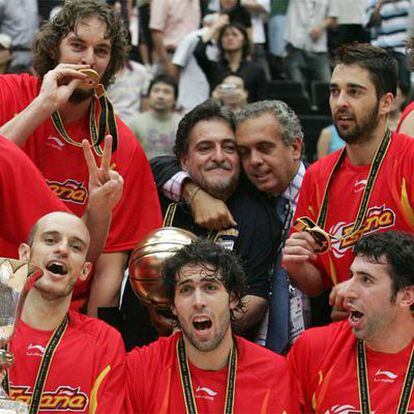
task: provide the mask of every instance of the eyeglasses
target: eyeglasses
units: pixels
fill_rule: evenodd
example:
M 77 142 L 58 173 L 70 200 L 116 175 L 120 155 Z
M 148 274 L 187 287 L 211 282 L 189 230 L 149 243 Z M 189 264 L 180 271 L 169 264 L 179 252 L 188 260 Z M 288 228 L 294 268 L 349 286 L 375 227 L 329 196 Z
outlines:
M 321 253 L 325 252 L 330 248 L 331 244 L 331 236 L 308 217 L 304 216 L 297 219 L 294 224 L 293 228 L 298 231 L 304 231 L 310 234 L 315 241 L 318 245 L 317 253 Z

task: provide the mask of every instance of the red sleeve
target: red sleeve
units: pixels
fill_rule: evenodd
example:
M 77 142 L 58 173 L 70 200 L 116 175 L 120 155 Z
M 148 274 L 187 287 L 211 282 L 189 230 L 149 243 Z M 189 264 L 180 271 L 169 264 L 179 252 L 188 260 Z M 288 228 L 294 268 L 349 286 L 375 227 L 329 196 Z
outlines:
M 52 192 L 46 184 L 44 178 L 40 172 L 24 152 L 15 145 L 6 139 L 0 136 L 0 180 L 1 196 L 0 209 L 1 225 L 0 236 L 9 242 L 15 244 L 19 244 L 27 239 L 28 234 L 31 228 L 38 219 L 49 212 L 56 211 L 69 211 L 64 205 Z
M 145 393 L 143 380 L 145 376 L 141 374 L 145 371 L 146 366 L 145 361 L 142 360 L 141 355 L 141 349 L 136 348 L 127 355 L 126 370 L 126 389 L 125 410 L 126 414 L 135 414 L 144 413 L 146 405 L 144 401 L 144 397 Z
M 115 413 L 124 414 L 125 388 L 125 373 L 126 361 L 124 344 L 120 335 L 114 328 L 109 327 L 101 341 L 100 351 L 102 356 L 97 374 L 94 380 L 93 388 L 90 397 L 90 414 L 100 414 Z
M 124 186 L 122 198 L 113 212 L 111 227 L 106 246 L 103 252 L 107 253 L 121 251 L 132 250 L 141 239 L 151 231 L 162 226 L 162 218 L 157 191 L 150 166 L 146 157 L 141 147 L 132 133 L 124 125 L 120 124 L 120 130 L 123 129 L 124 136 L 121 137 L 120 147 L 118 150 L 119 154 L 114 153 L 114 162 L 120 166 L 119 172 L 122 176 L 124 180 Z

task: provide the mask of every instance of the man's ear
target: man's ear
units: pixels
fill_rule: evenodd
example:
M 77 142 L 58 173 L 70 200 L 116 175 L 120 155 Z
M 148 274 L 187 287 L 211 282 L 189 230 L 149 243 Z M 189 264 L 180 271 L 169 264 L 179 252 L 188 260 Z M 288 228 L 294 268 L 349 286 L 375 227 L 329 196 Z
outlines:
M 293 154 L 294 160 L 301 160 L 303 142 L 301 138 L 300 137 L 296 137 L 295 139 L 294 137 L 294 141 L 292 145 L 293 149 Z
M 81 270 L 81 274 L 80 274 L 79 278 L 81 281 L 85 281 L 87 278 L 92 269 L 92 263 L 90 262 L 85 262 Z
M 184 171 L 188 171 L 189 167 L 188 166 L 188 159 L 189 161 L 188 155 L 182 155 L 180 158 L 180 162 L 182 170 Z
M 394 97 L 392 93 L 391 92 L 387 92 L 389 93 L 384 94 L 380 100 L 380 113 L 385 115 L 388 114 L 391 109 L 392 104 L 394 100 Z
M 30 259 L 30 253 L 31 249 L 29 245 L 25 243 L 21 243 L 18 248 L 19 258 L 21 260 L 29 261 Z
M 171 312 L 176 316 L 177 316 L 176 308 L 175 308 L 174 304 L 171 304 L 170 307 Z
M 401 299 L 400 304 L 405 307 L 409 307 L 413 305 L 414 303 L 414 286 L 406 286 L 401 290 L 402 295 Z

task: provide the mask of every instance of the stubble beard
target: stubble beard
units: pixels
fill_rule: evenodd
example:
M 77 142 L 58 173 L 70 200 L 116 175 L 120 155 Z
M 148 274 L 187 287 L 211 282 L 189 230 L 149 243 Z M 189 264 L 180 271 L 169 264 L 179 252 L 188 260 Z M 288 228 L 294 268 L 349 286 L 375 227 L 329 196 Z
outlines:
M 375 107 L 363 117 L 359 122 L 356 119 L 356 125 L 352 128 L 347 129 L 349 130 L 342 131 L 335 121 L 334 122 L 336 128 L 339 136 L 348 144 L 358 144 L 366 141 L 370 139 L 372 133 L 376 128 L 378 124 L 379 118 L 378 114 L 379 104 L 378 100 Z

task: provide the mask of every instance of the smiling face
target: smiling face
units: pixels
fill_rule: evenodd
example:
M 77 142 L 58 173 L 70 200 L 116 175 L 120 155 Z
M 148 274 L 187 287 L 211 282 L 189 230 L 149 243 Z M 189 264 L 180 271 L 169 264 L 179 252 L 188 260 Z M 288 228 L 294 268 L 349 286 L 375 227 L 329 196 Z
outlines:
M 48 298 L 53 299 L 70 296 L 78 278 L 85 280 L 91 268 L 91 264 L 85 261 L 90 240 L 88 230 L 81 219 L 68 213 L 51 213 L 38 220 L 31 245 L 23 244 L 19 247 L 20 259 L 29 261 L 33 265 L 39 267 L 43 272 L 43 276 L 36 281 L 35 288 Z
M 300 138 L 295 139 L 293 145 L 286 145 L 283 140 L 281 132 L 281 127 L 278 122 L 272 114 L 268 113 L 239 123 L 236 128 L 236 136 L 240 158 L 245 172 L 251 182 L 261 191 L 273 194 L 279 194 L 283 193 L 299 168 L 302 144 Z
M 368 141 L 374 134 L 379 125 L 380 118 L 385 116 L 389 110 L 389 106 L 392 101 L 392 94 L 388 93 L 378 99 L 374 83 L 373 83 L 367 70 L 357 65 L 348 65 L 340 64 L 335 67 L 332 75 L 330 87 L 330 106 L 334 123 L 341 138 L 348 144 L 353 144 Z
M 197 122 L 191 130 L 189 137 L 188 152 L 181 157 L 181 164 L 183 168 L 188 171 L 194 183 L 195 183 L 212 195 L 221 199 L 226 199 L 233 193 L 237 185 L 240 170 L 239 161 L 233 130 L 223 119 L 212 119 Z
M 390 269 L 384 257 L 380 263 L 376 263 L 363 256 L 356 256 L 350 268 L 351 278 L 345 294 L 345 307 L 350 312 L 349 321 L 354 334 L 357 338 L 372 342 L 380 338 L 385 338 L 393 334 L 393 329 L 398 320 L 397 318 L 400 311 L 400 304 L 402 297 L 402 292 L 397 292 L 396 297 L 393 299 L 392 290 L 392 281 L 389 273 Z
M 199 264 L 189 265 L 182 267 L 176 278 L 177 281 L 172 309 L 173 312 L 177 317 L 182 330 L 184 339 L 187 347 L 192 347 L 199 351 L 206 352 L 214 351 L 225 341 L 231 340 L 231 334 L 230 311 L 235 308 L 237 303 L 231 299 L 226 289 L 221 280 L 220 274 L 206 266 Z
M 69 32 L 67 36 L 63 38 L 59 46 L 59 63 L 64 63 L 90 65 L 91 69 L 95 70 L 102 79 L 111 59 L 111 42 L 106 36 L 107 29 L 106 24 L 97 18 L 93 16 L 80 21 L 77 25 L 74 31 Z M 93 90 L 84 91 L 77 89 L 74 94 L 75 99 L 79 96 L 78 101 L 81 97 L 88 98 L 93 94 Z

